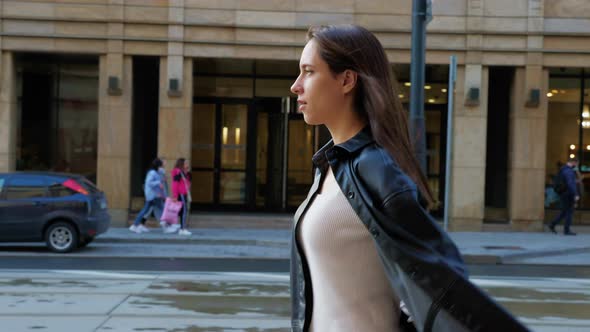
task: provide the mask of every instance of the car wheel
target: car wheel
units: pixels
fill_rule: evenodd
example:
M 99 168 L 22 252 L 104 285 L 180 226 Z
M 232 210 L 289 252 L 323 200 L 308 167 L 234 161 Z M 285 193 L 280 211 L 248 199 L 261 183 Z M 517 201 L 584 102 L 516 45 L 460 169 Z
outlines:
M 85 247 L 94 240 L 94 237 L 89 237 L 80 241 L 78 247 L 81 248 Z
M 62 253 L 66 253 L 71 251 L 77 248 L 78 240 L 78 234 L 74 226 L 69 223 L 65 222 L 57 222 L 48 228 L 45 235 L 46 243 L 49 249 L 55 252 Z

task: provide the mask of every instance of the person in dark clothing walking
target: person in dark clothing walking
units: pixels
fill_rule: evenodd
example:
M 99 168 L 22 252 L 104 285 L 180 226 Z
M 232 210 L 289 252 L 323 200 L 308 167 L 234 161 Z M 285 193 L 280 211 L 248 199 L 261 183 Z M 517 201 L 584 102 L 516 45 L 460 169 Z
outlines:
M 577 159 L 571 157 L 566 164 L 561 167 L 556 177 L 556 192 L 560 195 L 561 211 L 557 218 L 550 223 L 548 227 L 550 231 L 557 234 L 555 227 L 561 220 L 565 218 L 564 229 L 564 235 L 576 235 L 576 233 L 572 232 L 570 228 L 575 207 L 580 198 L 576 182 L 576 173 L 574 169 L 577 165 Z

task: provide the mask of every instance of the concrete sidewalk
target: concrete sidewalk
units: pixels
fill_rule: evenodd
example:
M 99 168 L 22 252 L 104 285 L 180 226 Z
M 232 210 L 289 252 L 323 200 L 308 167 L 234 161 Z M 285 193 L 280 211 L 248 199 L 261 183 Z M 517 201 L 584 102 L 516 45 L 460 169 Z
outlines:
M 590 266 L 590 234 L 584 233 L 573 236 L 556 235 L 551 233 L 489 232 L 451 232 L 450 236 L 458 246 L 467 263 L 474 264 L 560 264 Z M 192 228 L 192 236 L 181 236 L 177 234 L 164 234 L 160 228 L 152 228 L 152 232 L 139 234 L 131 232 L 126 228 L 112 228 L 106 233 L 99 236 L 95 241 L 103 245 L 110 243 L 121 245 L 134 243 L 153 244 L 187 245 L 192 250 L 183 253 L 182 257 L 229 257 L 226 248 L 232 247 L 232 256 L 243 258 L 288 258 L 291 235 L 291 230 L 285 227 L 263 228 L 245 228 L 227 227 L 221 228 L 219 223 L 209 225 L 217 228 Z

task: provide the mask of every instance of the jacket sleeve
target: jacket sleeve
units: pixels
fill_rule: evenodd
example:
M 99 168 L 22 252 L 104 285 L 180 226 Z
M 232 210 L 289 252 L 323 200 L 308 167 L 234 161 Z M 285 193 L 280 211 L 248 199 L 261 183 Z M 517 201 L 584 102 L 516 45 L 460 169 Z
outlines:
M 156 171 L 151 170 L 147 173 L 146 178 L 146 185 L 153 189 L 153 188 L 157 188 L 161 183 L 160 179 Z
M 574 200 L 575 196 L 579 195 L 578 194 L 577 186 L 576 181 L 576 174 L 574 170 L 570 168 L 564 175 L 566 176 L 564 176 L 568 190 L 568 194 L 571 200 Z
M 179 181 L 177 181 L 177 178 L 179 178 L 179 170 L 175 168 L 171 171 L 172 185 L 171 183 L 172 196 L 173 198 L 177 198 L 179 194 L 179 190 L 178 185 L 179 187 Z
M 397 242 L 400 254 L 406 258 L 400 258 L 400 267 L 409 278 L 423 290 L 427 290 L 431 297 L 429 301 L 421 303 L 415 296 L 420 293 L 413 290 L 409 297 L 409 311 L 418 318 L 424 331 L 482 331 L 501 331 L 522 332 L 529 331 L 514 316 L 468 280 L 466 269 L 458 249 L 448 236 L 418 202 L 417 193 L 411 189 L 393 195 L 384 202 L 383 210 L 391 221 L 380 226 Z
M 392 194 L 383 201 L 383 211 L 391 222 L 380 225 L 391 237 L 403 239 L 406 245 L 417 251 L 430 255 L 434 255 L 438 257 L 456 271 L 467 278 L 467 271 L 459 251 L 457 247 L 444 230 L 441 229 L 436 222 L 430 215 L 421 205 L 418 200 L 418 196 L 415 189 L 409 189 Z

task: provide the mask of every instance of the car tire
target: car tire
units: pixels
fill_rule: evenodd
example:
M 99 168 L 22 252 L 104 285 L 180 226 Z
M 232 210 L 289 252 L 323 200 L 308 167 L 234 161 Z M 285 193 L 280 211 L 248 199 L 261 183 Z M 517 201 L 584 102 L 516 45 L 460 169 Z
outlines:
M 45 234 L 45 238 L 47 246 L 51 251 L 59 253 L 65 253 L 70 252 L 78 247 L 79 237 L 76 228 L 71 224 L 67 222 L 58 222 L 51 225 L 47 230 Z
M 79 248 L 81 248 L 85 247 L 94 240 L 94 237 L 87 237 L 89 238 L 82 239 L 79 244 L 78 247 Z

